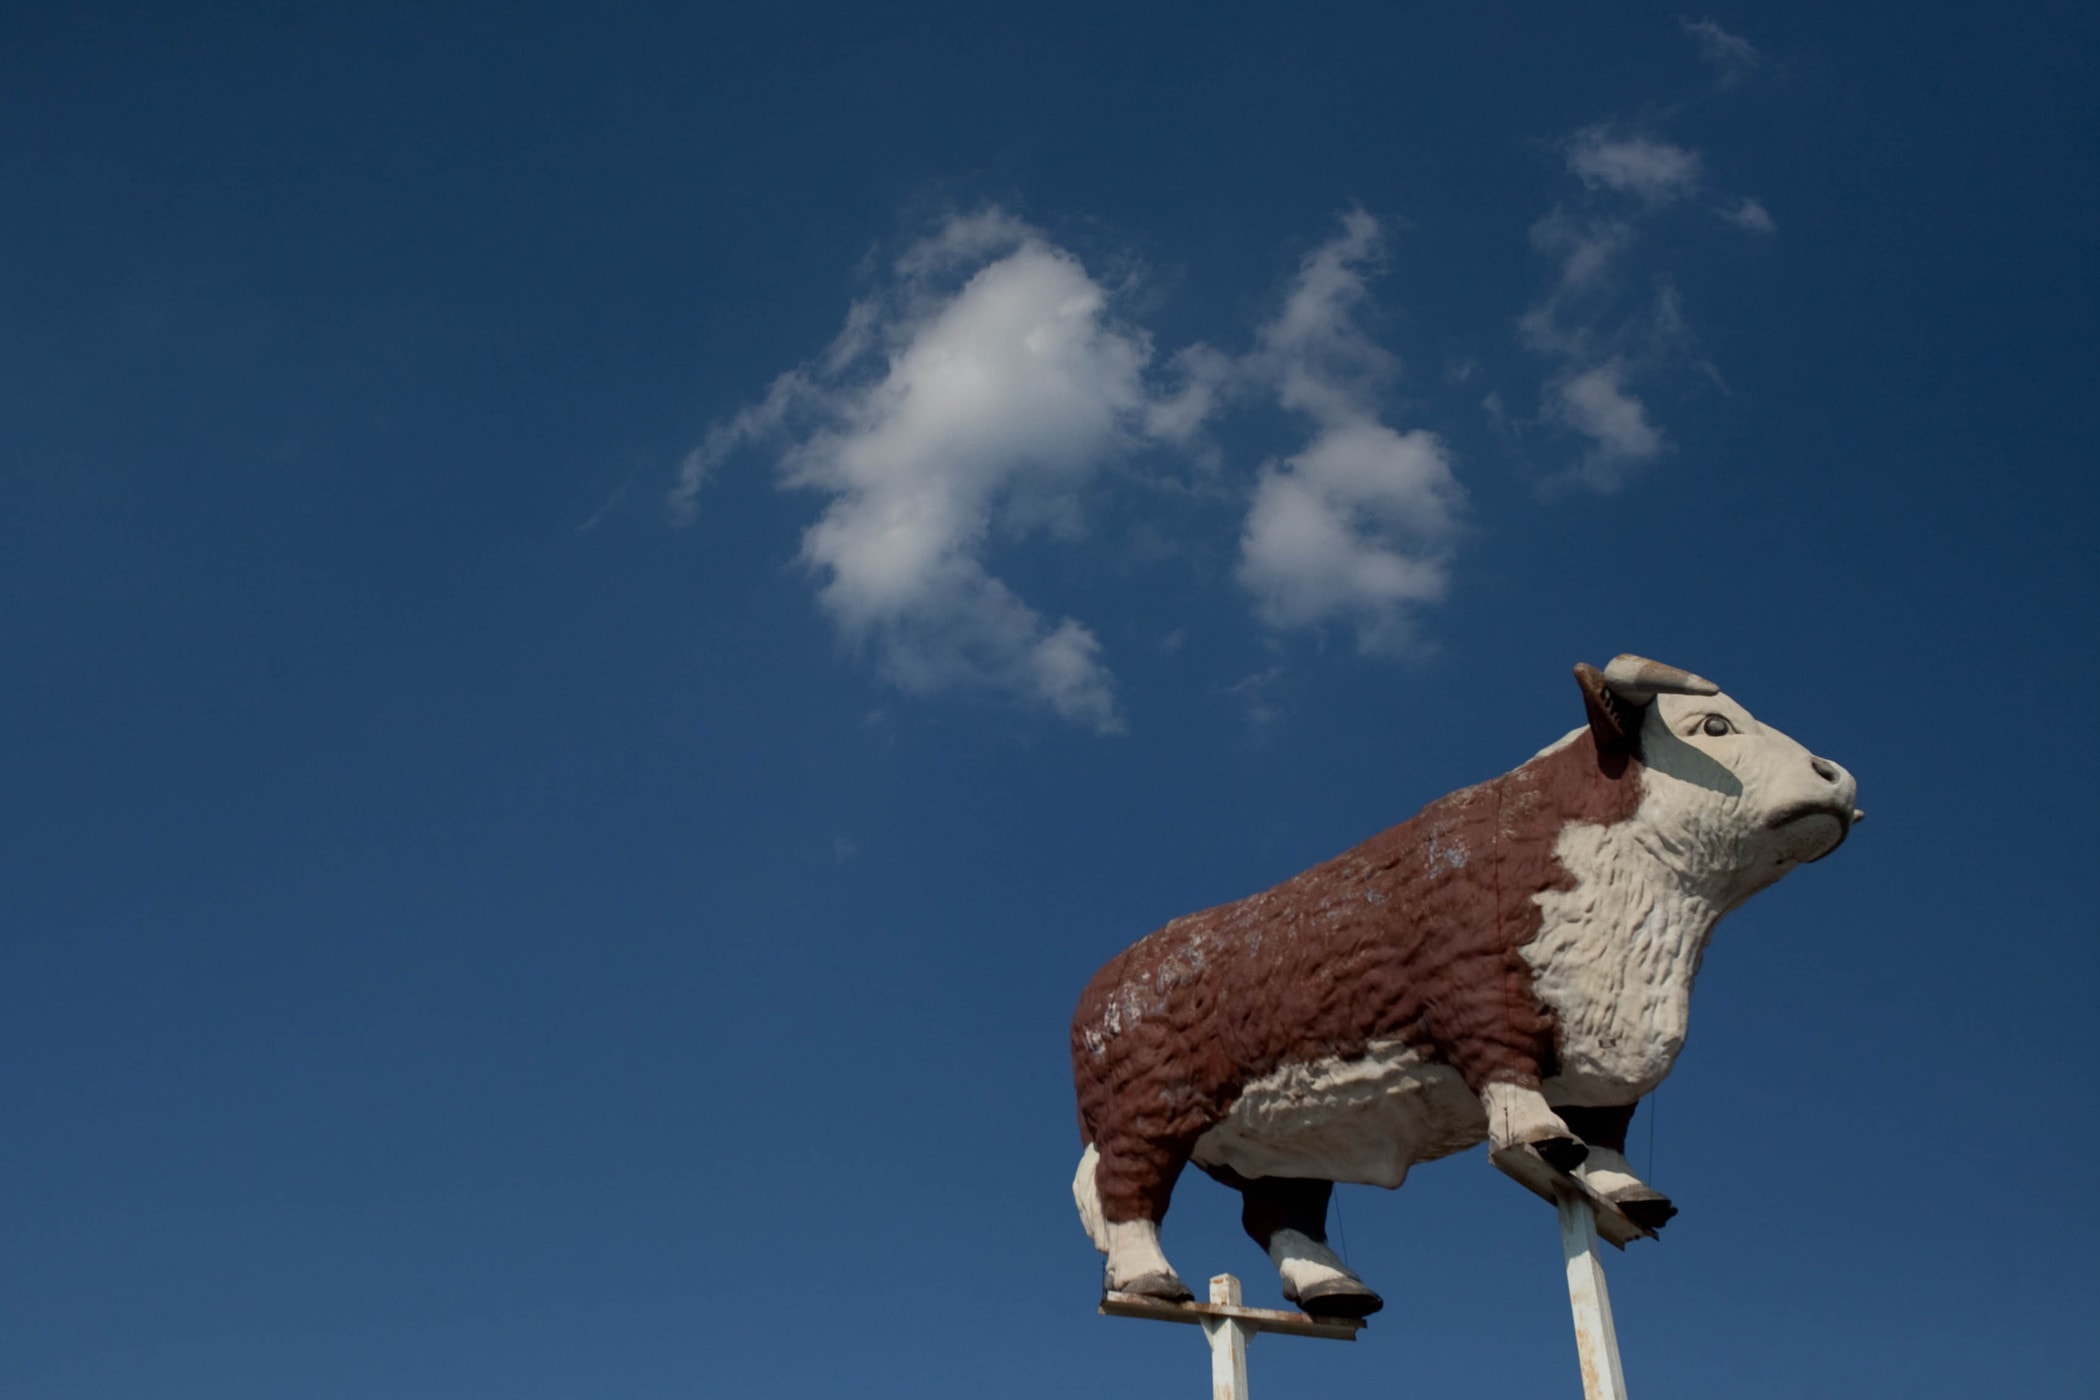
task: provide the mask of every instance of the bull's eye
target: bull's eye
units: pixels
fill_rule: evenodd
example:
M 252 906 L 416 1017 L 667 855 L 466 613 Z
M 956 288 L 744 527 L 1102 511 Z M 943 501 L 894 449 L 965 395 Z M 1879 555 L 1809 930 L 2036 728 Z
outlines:
M 1713 737 L 1721 737 L 1734 732 L 1733 727 L 1727 719 L 1719 715 L 1708 715 L 1705 720 L 1702 727 L 1704 734 Z

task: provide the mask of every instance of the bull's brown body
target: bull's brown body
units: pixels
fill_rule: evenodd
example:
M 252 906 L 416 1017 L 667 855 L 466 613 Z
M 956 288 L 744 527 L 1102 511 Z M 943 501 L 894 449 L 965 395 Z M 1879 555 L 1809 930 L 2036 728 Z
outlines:
M 1638 759 L 1601 752 L 1587 731 L 1576 740 L 1491 781 L 1455 792 L 1360 845 L 1263 893 L 1175 920 L 1111 960 L 1085 988 L 1071 1032 L 1082 1133 L 1101 1154 L 1096 1183 L 1108 1220 L 1159 1219 L 1198 1138 L 1225 1118 L 1244 1086 L 1286 1064 L 1355 1058 L 1373 1041 L 1399 1040 L 1458 1072 L 1476 1092 L 1492 1080 L 1535 1087 L 1553 1072 L 1553 1013 L 1532 991 L 1530 968 L 1518 950 L 1539 931 L 1538 893 L 1573 883 L 1554 857 L 1554 844 L 1567 822 L 1610 823 L 1630 815 L 1639 799 Z

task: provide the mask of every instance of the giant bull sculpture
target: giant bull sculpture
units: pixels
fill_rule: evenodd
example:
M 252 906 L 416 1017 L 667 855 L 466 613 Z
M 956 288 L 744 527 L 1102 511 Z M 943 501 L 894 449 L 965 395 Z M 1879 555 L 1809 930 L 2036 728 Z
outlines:
M 1706 680 L 1639 657 L 1619 656 L 1607 668 L 1576 667 L 1589 722 L 1506 775 L 1451 794 L 1352 850 L 1255 896 L 1174 920 L 1107 963 L 1084 990 L 1071 1033 L 1084 1151 L 1073 1188 L 1085 1229 L 1106 1257 L 1107 1288 L 1176 1301 L 1191 1296 L 1160 1249 L 1158 1230 L 1180 1171 L 1190 1161 L 1243 1194 L 1243 1225 L 1279 1269 L 1285 1296 L 1312 1312 L 1364 1317 L 1383 1303 L 1325 1244 L 1324 1218 L 1335 1181 L 1399 1187 L 1411 1166 L 1488 1142 L 1496 1149 L 1528 1146 L 1650 1229 L 1676 1213 L 1667 1198 L 1638 1179 L 1622 1154 L 1635 1105 L 1668 1075 L 1685 1038 L 1689 993 L 1710 933 L 1723 915 L 1797 866 L 1835 850 L 1859 819 L 1852 775 L 1756 720 Z

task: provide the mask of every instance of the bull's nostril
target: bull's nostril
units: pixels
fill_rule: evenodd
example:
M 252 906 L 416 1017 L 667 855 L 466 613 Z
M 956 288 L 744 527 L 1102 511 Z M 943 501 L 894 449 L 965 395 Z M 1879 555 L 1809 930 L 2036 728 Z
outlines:
M 1814 771 L 1826 781 L 1835 782 L 1838 777 L 1839 770 L 1835 764 L 1825 759 L 1818 757 L 1811 757 L 1811 763 Z

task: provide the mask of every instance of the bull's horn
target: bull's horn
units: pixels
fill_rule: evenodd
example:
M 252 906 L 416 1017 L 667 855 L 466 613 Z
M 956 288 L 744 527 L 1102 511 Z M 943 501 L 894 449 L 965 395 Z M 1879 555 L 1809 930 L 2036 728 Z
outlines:
M 1645 706 L 1658 694 L 1716 695 L 1720 689 L 1711 682 L 1683 670 L 1631 654 L 1620 654 L 1609 663 L 1602 673 L 1603 684 L 1616 696 L 1635 706 Z

